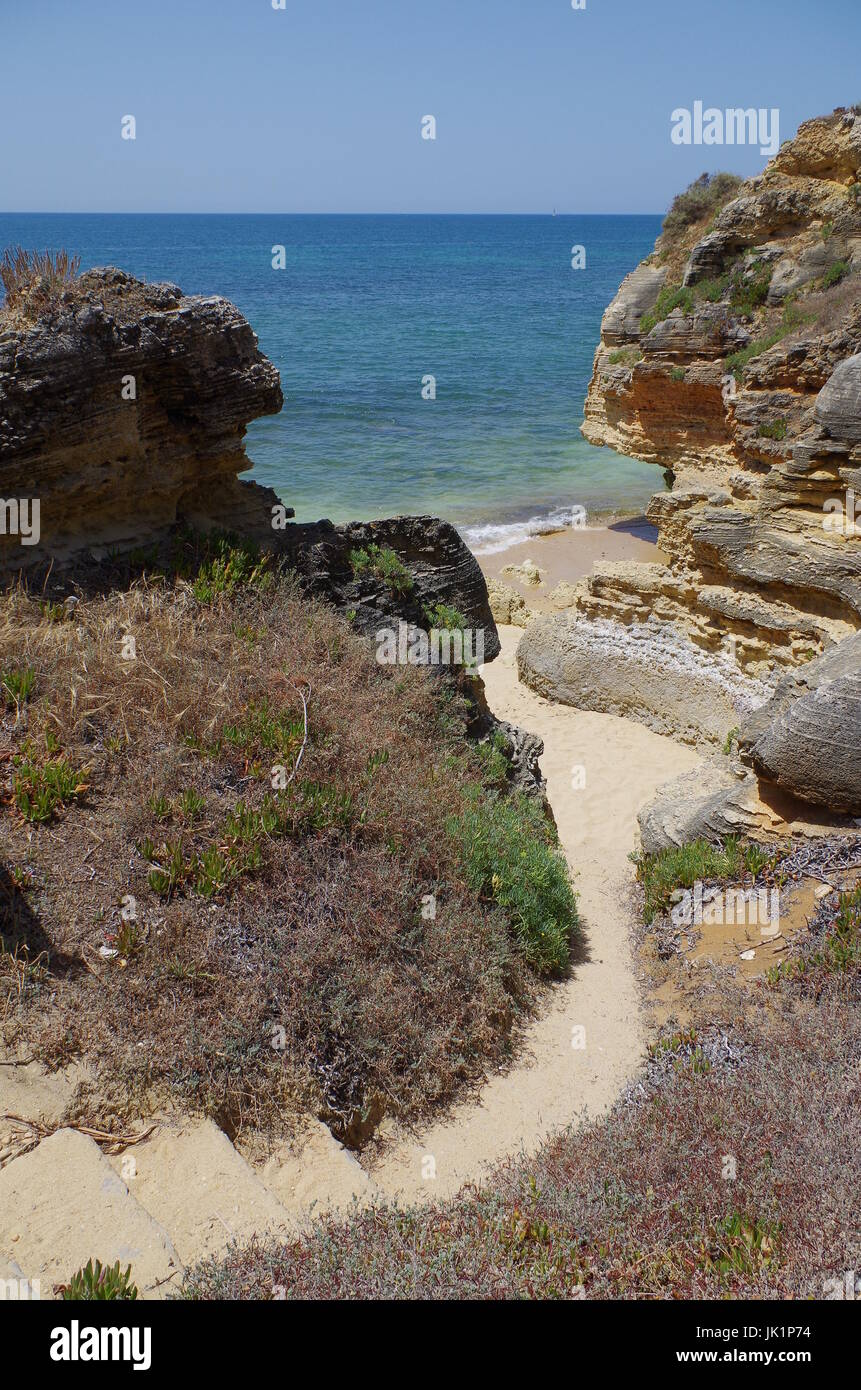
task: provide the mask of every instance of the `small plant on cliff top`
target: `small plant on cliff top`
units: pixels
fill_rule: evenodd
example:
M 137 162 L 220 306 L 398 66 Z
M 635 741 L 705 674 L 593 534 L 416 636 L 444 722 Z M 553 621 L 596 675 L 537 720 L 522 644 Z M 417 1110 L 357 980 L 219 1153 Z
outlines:
M 414 585 L 409 571 L 394 551 L 388 547 L 381 547 L 372 543 L 366 548 L 356 548 L 350 551 L 350 564 L 355 574 L 371 573 L 385 584 L 395 594 L 403 596 L 411 593 Z
M 74 282 L 80 266 L 80 257 L 72 257 L 64 250 L 53 253 L 28 252 L 22 246 L 6 249 L 0 264 L 0 280 L 5 291 L 7 308 L 38 313 L 57 301 L 60 294 Z
M 730 173 L 721 172 L 713 175 L 704 173 L 683 192 L 676 196 L 663 222 L 662 233 L 672 238 L 681 234 L 690 226 L 701 221 L 724 205 L 735 193 L 742 183 L 741 177 Z

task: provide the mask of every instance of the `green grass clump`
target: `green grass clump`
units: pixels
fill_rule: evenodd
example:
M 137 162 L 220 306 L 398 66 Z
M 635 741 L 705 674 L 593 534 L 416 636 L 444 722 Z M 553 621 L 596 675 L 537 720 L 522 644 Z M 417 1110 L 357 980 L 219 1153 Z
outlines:
M 642 334 L 647 334 L 660 322 L 667 318 L 676 308 L 681 307 L 686 315 L 693 311 L 695 300 L 694 290 L 684 287 L 673 287 L 665 285 L 661 290 L 653 308 L 641 317 L 639 327 Z
M 837 911 L 818 949 L 788 958 L 770 970 L 768 976 L 769 982 L 774 986 L 784 979 L 808 979 L 812 981 L 821 976 L 842 976 L 861 970 L 861 883 L 853 890 L 839 894 Z
M 734 837 L 728 837 L 721 847 L 701 839 L 676 847 L 669 847 L 655 854 L 636 854 L 631 857 L 636 866 L 638 880 L 644 887 L 644 920 L 647 925 L 660 913 L 670 910 L 676 889 L 691 889 L 695 883 L 711 880 L 734 881 L 748 873 L 754 878 L 772 858 L 761 846 L 754 844 L 743 845 Z
M 249 703 L 237 721 L 223 726 L 221 733 L 222 743 L 235 747 L 248 756 L 265 753 L 287 758 L 294 752 L 302 742 L 304 727 L 303 717 L 287 711 L 273 708 L 267 700 Z
M 49 821 L 62 805 L 69 803 L 86 790 L 85 779 L 86 769 L 76 769 L 63 755 L 40 764 L 34 760 L 31 747 L 24 752 L 13 760 L 15 769 L 12 780 L 12 788 L 15 804 L 25 819 L 35 824 Z
M 673 381 L 678 382 L 684 382 L 686 373 L 684 367 L 673 367 L 670 374 Z
M 766 302 L 772 276 L 772 267 L 756 267 L 756 273 L 749 279 L 739 276 L 733 277 L 730 307 L 736 314 L 752 314 Z
M 371 573 L 388 587 L 394 595 L 404 596 L 412 592 L 414 585 L 412 576 L 395 551 L 388 547 L 382 547 L 371 543 L 367 548 L 356 548 L 350 551 L 350 563 L 355 575 Z
M 759 425 L 757 432 L 759 437 L 780 441 L 785 439 L 787 432 L 787 421 L 781 417 L 772 422 Z
M 251 587 L 265 587 L 271 580 L 270 557 L 262 554 L 254 544 L 246 541 L 238 542 L 227 536 L 217 536 L 209 539 L 207 544 L 212 553 L 209 558 L 204 560 L 192 585 L 193 594 L 201 604 L 211 604 L 220 596 L 231 596 L 241 589 Z
M 424 615 L 430 629 L 434 629 L 438 631 L 464 631 L 467 625 L 467 620 L 459 611 L 443 602 L 423 608 Z
M 711 303 L 717 303 L 723 298 L 730 284 L 730 277 L 728 273 L 719 277 L 698 282 L 695 288 L 697 296 Z
M 68 1301 L 93 1301 L 114 1300 L 133 1301 L 137 1299 L 139 1292 L 137 1286 L 131 1282 L 131 1264 L 122 1272 L 118 1259 L 113 1266 L 103 1266 L 99 1260 L 90 1259 L 86 1265 L 74 1274 L 68 1284 L 61 1287 L 62 1299 Z
M 850 266 L 848 262 L 844 260 L 838 260 L 831 265 L 825 273 L 822 280 L 823 287 L 827 289 L 839 283 L 850 273 Z
M 35 672 L 31 667 L 4 670 L 0 682 L 0 689 L 5 705 L 19 707 L 28 701 L 33 691 L 35 683 Z
M 780 1236 L 780 1224 L 743 1213 L 732 1212 L 714 1227 L 708 1244 L 704 1247 L 702 1258 L 704 1267 L 712 1269 L 724 1280 L 739 1276 L 752 1276 L 775 1260 Z
M 447 829 L 471 889 L 494 900 L 507 914 L 515 938 L 529 964 L 539 973 L 563 972 L 569 961 L 571 940 L 578 927 L 576 896 L 570 884 L 567 866 L 553 831 L 540 806 L 519 792 L 508 800 L 488 795 L 477 787 L 472 789 L 462 814 L 448 818 Z
M 608 361 L 610 365 L 621 365 L 632 366 L 638 361 L 642 359 L 643 353 L 637 348 L 628 347 L 615 349 L 608 355 Z
M 343 834 L 351 829 L 356 818 L 352 793 L 340 793 L 331 786 L 305 780 L 278 794 L 266 793 L 258 808 L 240 800 L 227 815 L 215 839 L 205 847 L 187 852 L 181 838 L 164 842 L 158 850 L 149 836 L 138 845 L 142 857 L 154 865 L 148 876 L 149 887 L 162 898 L 169 899 L 182 888 L 205 898 L 212 898 L 233 885 L 242 877 L 260 871 L 263 861 L 263 850 L 266 843 L 289 835 L 333 830 Z

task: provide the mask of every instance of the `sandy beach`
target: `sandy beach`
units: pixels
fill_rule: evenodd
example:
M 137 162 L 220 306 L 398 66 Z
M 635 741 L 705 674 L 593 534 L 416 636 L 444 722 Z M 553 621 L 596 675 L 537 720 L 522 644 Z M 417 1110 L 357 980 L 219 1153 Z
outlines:
M 605 527 L 569 528 L 534 536 L 525 541 L 500 550 L 474 552 L 487 580 L 496 580 L 508 585 L 521 595 L 532 612 L 556 611 L 549 596 L 559 583 L 573 584 L 590 574 L 596 561 L 636 560 L 641 561 L 661 561 L 665 558 L 656 543 L 657 529 L 642 516 L 615 522 Z M 528 561 L 537 566 L 542 580 L 537 586 L 508 571 Z

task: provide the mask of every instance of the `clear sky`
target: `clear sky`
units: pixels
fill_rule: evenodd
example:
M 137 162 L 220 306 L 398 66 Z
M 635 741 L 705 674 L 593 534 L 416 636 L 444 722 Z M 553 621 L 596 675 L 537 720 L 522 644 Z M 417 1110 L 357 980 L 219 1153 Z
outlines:
M 670 112 L 700 100 L 707 106 L 779 107 L 781 139 L 791 136 L 801 120 L 861 100 L 861 0 L 586 0 L 585 11 L 573 11 L 570 0 L 286 0 L 285 10 L 272 10 L 272 0 L 0 0 L 0 211 L 517 212 L 658 212 L 702 170 L 726 167 L 748 175 L 764 165 L 757 148 L 678 147 L 670 141 Z M 437 140 L 420 139 L 420 121 L 428 113 L 437 117 Z M 136 116 L 136 141 L 121 140 L 121 118 Z

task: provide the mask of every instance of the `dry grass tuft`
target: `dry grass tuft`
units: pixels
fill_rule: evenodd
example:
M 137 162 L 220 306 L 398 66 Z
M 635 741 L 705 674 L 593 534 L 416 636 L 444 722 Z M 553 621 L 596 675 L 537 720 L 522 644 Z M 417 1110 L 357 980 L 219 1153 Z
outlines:
M 0 262 L 0 280 L 5 291 L 5 310 L 35 318 L 56 304 L 64 292 L 72 286 L 77 277 L 81 262 L 80 257 L 71 257 L 65 249 L 57 252 L 29 252 L 21 246 L 6 249 Z

